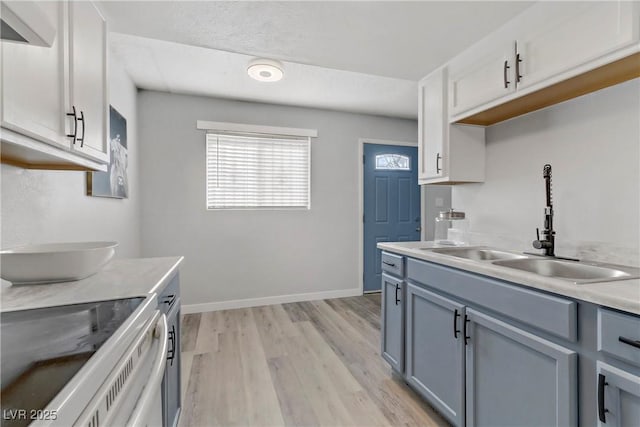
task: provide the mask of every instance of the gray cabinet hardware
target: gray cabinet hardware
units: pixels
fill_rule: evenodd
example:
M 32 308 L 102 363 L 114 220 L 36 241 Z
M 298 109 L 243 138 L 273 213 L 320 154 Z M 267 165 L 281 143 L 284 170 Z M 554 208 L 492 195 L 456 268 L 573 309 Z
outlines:
M 599 419 L 602 423 L 606 423 L 606 413 L 609 412 L 605 407 L 604 397 L 605 395 L 605 388 L 608 384 L 604 375 L 600 373 L 598 376 L 598 392 L 597 390 L 598 398 L 598 415 Z
M 640 341 L 636 340 L 634 340 L 621 336 L 620 336 L 618 340 L 621 342 L 640 349 Z
M 84 143 L 86 126 L 86 122 L 84 114 L 82 110 L 81 111 L 80 118 L 76 119 L 81 122 L 82 122 L 82 134 L 81 138 L 77 138 L 77 141 L 80 142 L 80 146 L 83 147 Z M 77 133 L 77 128 L 76 131 Z
M 73 138 L 73 145 L 75 145 L 77 138 L 78 125 L 78 121 L 77 112 L 75 106 L 72 106 L 73 113 L 67 113 L 67 116 L 73 117 L 74 123 L 74 125 L 73 132 L 70 134 L 65 135 L 70 138 Z
M 507 75 L 510 68 L 510 67 L 508 64 L 508 60 L 506 60 L 504 61 L 503 70 L 503 75 L 504 87 L 505 89 L 509 87 L 510 82 Z

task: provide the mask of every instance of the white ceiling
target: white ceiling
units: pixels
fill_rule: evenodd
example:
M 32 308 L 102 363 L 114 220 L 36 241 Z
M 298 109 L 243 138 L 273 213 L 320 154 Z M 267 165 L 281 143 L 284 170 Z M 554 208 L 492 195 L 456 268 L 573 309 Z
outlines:
M 124 63 L 126 70 L 138 87 L 145 89 L 272 103 L 339 110 L 409 118 L 417 118 L 417 82 L 376 76 L 294 63 L 284 62 L 285 77 L 281 82 L 263 83 L 251 79 L 246 72 L 247 64 L 254 56 L 239 54 L 163 41 L 113 33 L 111 37 L 111 51 Z
M 112 37 L 112 49 L 120 56 L 138 86 L 144 88 L 297 105 L 415 118 L 417 114 L 417 94 L 415 82 L 468 46 L 529 6 L 532 2 L 402 2 L 398 1 L 372 2 L 297 1 L 293 2 L 258 1 L 202 2 L 109 1 L 100 3 L 109 20 L 111 31 L 119 33 Z M 278 83 L 255 83 L 246 76 L 246 63 L 256 55 L 285 61 L 285 79 Z

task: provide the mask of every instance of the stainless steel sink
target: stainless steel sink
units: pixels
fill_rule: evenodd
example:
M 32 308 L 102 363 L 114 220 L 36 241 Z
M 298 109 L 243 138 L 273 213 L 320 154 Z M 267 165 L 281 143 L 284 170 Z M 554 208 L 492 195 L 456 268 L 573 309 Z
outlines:
M 543 276 L 567 280 L 577 283 L 587 283 L 640 278 L 640 269 L 631 267 L 626 267 L 602 264 L 558 260 L 552 259 L 545 259 L 525 258 L 527 259 L 503 260 L 493 261 L 494 265 L 501 266 L 534 273 Z
M 513 260 L 526 259 L 526 256 L 482 247 L 456 247 L 454 248 L 441 248 L 431 249 L 432 252 L 462 258 L 478 261 L 507 260 Z

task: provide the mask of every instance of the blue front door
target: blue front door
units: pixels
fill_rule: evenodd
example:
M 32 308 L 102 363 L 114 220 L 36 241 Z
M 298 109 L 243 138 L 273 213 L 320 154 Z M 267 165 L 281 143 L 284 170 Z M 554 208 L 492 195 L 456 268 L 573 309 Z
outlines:
M 379 291 L 381 287 L 381 252 L 376 246 L 377 242 L 392 241 L 420 241 L 420 189 L 417 178 L 417 147 L 371 144 L 364 144 L 364 219 L 364 292 Z

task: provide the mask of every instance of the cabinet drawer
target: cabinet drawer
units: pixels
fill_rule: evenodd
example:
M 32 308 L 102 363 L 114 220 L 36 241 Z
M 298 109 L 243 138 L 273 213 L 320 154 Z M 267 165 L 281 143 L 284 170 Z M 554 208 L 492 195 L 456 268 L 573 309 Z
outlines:
M 402 256 L 385 252 L 382 252 L 381 265 L 382 270 L 398 277 L 402 278 L 404 273 L 404 259 Z
M 470 302 L 472 306 L 481 306 L 573 342 L 577 341 L 577 302 L 527 289 L 498 280 L 428 262 L 408 258 L 407 263 L 407 276 L 410 281 L 422 284 L 449 294 Z
M 600 308 L 598 311 L 598 350 L 636 365 L 640 365 L 640 317 L 628 315 L 605 309 Z

